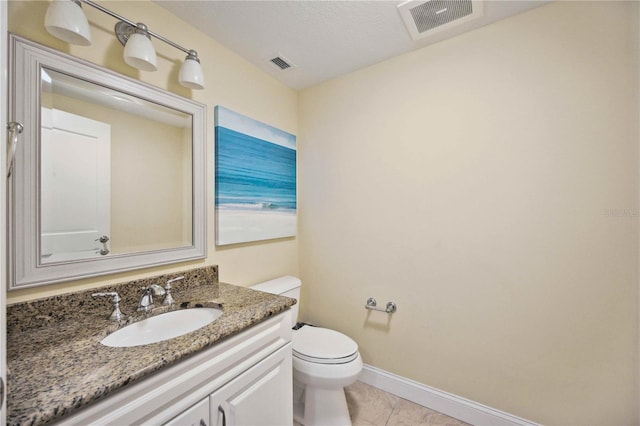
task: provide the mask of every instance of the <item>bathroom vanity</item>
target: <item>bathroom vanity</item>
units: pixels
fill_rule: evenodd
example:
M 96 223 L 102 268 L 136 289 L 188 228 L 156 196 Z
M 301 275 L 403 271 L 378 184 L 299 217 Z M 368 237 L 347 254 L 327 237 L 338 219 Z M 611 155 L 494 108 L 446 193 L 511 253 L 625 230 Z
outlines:
M 283 397 L 291 387 L 292 377 L 290 331 L 290 312 L 287 311 L 254 326 L 229 339 L 133 385 L 76 414 L 60 420 L 58 424 L 69 425 L 104 424 L 199 425 L 286 425 L 292 422 L 292 397 Z
M 141 287 L 164 282 L 174 276 L 160 276 L 100 289 L 100 291 L 117 291 L 122 297 L 121 308 L 129 317 L 121 322 L 106 319 L 112 306 L 108 300 L 91 298 L 91 292 L 81 292 L 10 306 L 8 310 L 8 424 L 118 424 L 188 425 L 292 424 L 291 313 L 289 307 L 296 303 L 293 299 L 217 282 L 217 271 L 208 267 L 185 272 L 185 283 L 172 291 L 177 303 L 171 307 L 157 307 L 150 315 L 135 312 Z M 134 347 L 109 347 L 99 343 L 105 336 L 127 325 L 170 310 L 222 306 L 223 314 L 213 322 L 197 330 L 169 340 Z

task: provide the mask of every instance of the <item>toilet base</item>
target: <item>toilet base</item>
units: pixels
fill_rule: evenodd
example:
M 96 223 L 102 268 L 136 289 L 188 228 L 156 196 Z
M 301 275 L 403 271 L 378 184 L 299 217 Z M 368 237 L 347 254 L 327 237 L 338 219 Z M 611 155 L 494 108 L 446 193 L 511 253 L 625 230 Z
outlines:
M 302 395 L 303 401 L 294 401 L 294 420 L 300 423 L 304 426 L 350 426 L 352 425 L 343 388 L 335 389 L 325 389 L 321 388 L 307 387 Z
M 351 426 L 351 422 L 345 395 L 344 388 L 355 382 L 362 369 L 362 360 L 359 354 L 354 360 L 341 364 L 324 364 L 305 361 L 293 355 L 293 374 L 294 418 L 298 422 L 305 426 Z

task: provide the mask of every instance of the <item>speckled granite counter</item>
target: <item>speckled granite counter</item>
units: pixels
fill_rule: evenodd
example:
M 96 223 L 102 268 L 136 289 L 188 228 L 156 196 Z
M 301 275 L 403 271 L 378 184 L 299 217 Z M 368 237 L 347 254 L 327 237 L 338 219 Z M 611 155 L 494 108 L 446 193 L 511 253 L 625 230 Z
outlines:
M 130 316 L 118 323 L 105 319 L 111 311 L 112 304 L 109 299 L 93 299 L 90 291 L 81 292 L 13 305 L 7 308 L 8 337 L 7 347 L 8 365 L 7 423 L 11 425 L 39 425 L 55 420 L 107 395 L 111 392 L 174 363 L 187 356 L 216 343 L 292 306 L 296 300 L 217 282 L 217 267 L 206 267 L 102 288 L 98 291 L 117 291 L 122 298 L 121 310 Z M 154 309 L 151 316 L 171 310 L 203 306 L 223 306 L 223 315 L 212 323 L 191 333 L 169 340 L 143 346 L 124 348 L 106 347 L 99 343 L 106 335 L 126 325 L 143 319 L 149 315 L 136 312 L 141 287 L 156 283 L 161 284 L 178 275 L 185 275 L 185 283 L 177 282 L 172 292 L 177 304 L 170 308 L 162 307 Z

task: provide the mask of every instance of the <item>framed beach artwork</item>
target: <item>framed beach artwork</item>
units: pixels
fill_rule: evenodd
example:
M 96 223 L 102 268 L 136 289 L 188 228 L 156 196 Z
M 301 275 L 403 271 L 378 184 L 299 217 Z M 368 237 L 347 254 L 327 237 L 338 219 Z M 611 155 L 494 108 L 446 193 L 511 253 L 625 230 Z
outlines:
M 215 195 L 216 219 L 216 245 L 224 245 L 296 236 L 297 226 L 296 171 L 296 136 L 240 114 L 218 105 L 215 110 Z

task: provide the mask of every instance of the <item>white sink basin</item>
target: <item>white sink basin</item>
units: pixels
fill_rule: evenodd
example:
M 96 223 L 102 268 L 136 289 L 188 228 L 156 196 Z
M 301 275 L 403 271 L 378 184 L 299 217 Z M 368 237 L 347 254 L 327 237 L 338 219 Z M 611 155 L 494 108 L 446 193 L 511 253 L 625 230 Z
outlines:
M 171 339 L 188 333 L 194 331 L 211 323 L 221 316 L 223 312 L 221 309 L 211 308 L 193 308 L 164 313 L 129 325 L 112 333 L 99 342 L 106 346 L 115 347 L 129 347 L 145 345 Z

